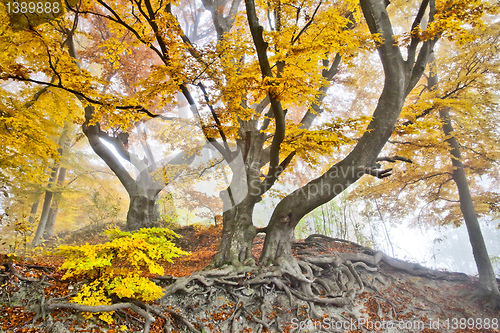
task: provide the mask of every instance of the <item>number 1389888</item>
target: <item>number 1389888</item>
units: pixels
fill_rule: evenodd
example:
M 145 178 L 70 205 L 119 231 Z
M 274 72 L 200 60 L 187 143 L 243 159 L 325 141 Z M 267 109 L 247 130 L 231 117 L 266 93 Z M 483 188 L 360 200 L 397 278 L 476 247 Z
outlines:
M 18 13 L 24 14 L 28 13 L 35 14 L 33 13 L 42 14 L 57 14 L 61 11 L 60 5 L 57 1 L 51 2 L 50 1 L 44 2 L 39 1 L 37 2 L 6 2 L 7 12 L 10 14 L 20 14 Z

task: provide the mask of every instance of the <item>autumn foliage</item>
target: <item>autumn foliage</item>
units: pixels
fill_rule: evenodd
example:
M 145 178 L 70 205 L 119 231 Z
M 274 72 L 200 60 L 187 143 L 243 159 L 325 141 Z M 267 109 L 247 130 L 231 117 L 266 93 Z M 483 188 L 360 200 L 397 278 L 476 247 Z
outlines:
M 111 304 L 114 298 L 134 298 L 146 301 L 154 300 L 162 296 L 162 289 L 146 276 L 164 275 L 164 268 L 159 264 L 160 260 L 171 262 L 173 258 L 190 253 L 181 250 L 172 243 L 171 239 L 179 236 L 167 228 L 145 228 L 135 232 L 124 232 L 117 229 L 105 232 L 110 237 L 110 241 L 102 244 L 91 245 L 87 244 L 79 246 L 60 246 L 55 253 L 66 257 L 66 261 L 61 265 L 60 270 L 66 270 L 62 280 L 74 277 L 85 278 L 88 282 L 82 285 L 76 297 L 71 300 L 75 303 L 94 306 Z M 99 318 L 112 324 L 112 312 L 99 313 Z M 91 318 L 94 314 L 86 313 L 85 318 Z

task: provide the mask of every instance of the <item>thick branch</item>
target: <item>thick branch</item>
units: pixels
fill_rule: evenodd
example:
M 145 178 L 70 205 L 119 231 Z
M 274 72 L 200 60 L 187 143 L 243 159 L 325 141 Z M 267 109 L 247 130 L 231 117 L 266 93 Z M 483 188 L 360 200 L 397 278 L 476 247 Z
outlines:
M 393 168 L 385 169 L 382 170 L 371 167 L 365 167 L 365 174 L 367 174 L 375 177 L 381 179 L 388 177 L 391 175 L 391 170 L 392 172 Z
M 94 106 L 85 106 L 85 116 L 86 120 L 82 126 L 82 130 L 87 137 L 92 148 L 97 155 L 101 157 L 115 174 L 128 192 L 132 192 L 136 185 L 134 180 L 112 152 L 106 147 L 100 139 L 100 130 L 98 124 L 92 125 L 89 124 L 92 119 L 94 111 Z
M 384 161 L 393 163 L 397 161 L 401 161 L 409 163 L 412 163 L 412 160 L 405 157 L 399 156 L 395 155 L 397 156 L 378 157 L 375 162 L 379 162 Z
M 48 82 L 42 81 L 35 79 L 22 77 L 13 75 L 9 75 L 8 78 L 18 81 L 33 83 L 39 84 L 39 85 L 57 88 L 64 90 L 73 94 L 79 98 L 95 105 L 105 105 L 105 103 L 93 98 L 71 88 L 66 87 L 61 84 L 56 84 L 52 82 Z M 130 110 L 143 113 L 153 118 L 159 118 L 165 120 L 171 120 L 178 119 L 175 117 L 167 117 L 153 113 L 142 106 L 122 105 L 118 105 L 114 107 L 119 110 Z
M 285 137 L 285 113 L 280 102 L 275 97 L 271 91 L 268 93 L 270 101 L 272 113 L 276 123 L 276 127 L 270 150 L 270 163 L 268 175 L 259 188 L 261 188 L 260 192 L 262 193 L 272 186 L 277 179 L 277 174 L 279 174 L 279 159 L 280 147 Z M 248 21 L 255 47 L 256 47 L 260 68 L 264 79 L 269 79 L 273 77 L 273 75 L 267 55 L 267 49 L 268 45 L 263 39 L 263 27 L 259 25 L 257 14 L 255 8 L 255 4 L 253 0 L 245 0 Z
M 99 137 L 103 139 L 109 143 L 113 145 L 113 146 L 121 157 L 132 164 L 140 171 L 146 168 L 147 164 L 140 160 L 138 156 L 129 152 L 124 146 L 122 142 L 116 137 L 112 137 L 105 132 L 104 132 L 99 129 L 98 133 Z
M 384 88 L 367 130 L 349 155 L 341 161 L 333 166 L 321 176 L 313 180 L 290 194 L 281 201 L 276 208 L 271 218 L 271 224 L 279 223 L 280 216 L 288 214 L 290 208 L 294 207 L 291 217 L 291 223 L 296 224 L 306 214 L 320 205 L 329 201 L 365 174 L 365 168 L 374 165 L 377 157 L 392 133 L 405 99 L 405 78 L 407 74 L 400 51 L 394 44 L 393 29 L 383 0 L 361 0 L 361 6 L 367 23 L 372 33 L 380 34 L 384 42 L 378 47 L 379 56 L 383 65 L 385 75 Z
M 425 41 L 421 48 L 416 61 L 413 65 L 413 62 L 416 56 L 409 57 L 407 64 L 411 68 L 411 72 L 409 76 L 405 94 L 408 95 L 418 82 L 423 74 L 428 63 L 431 54 L 435 45 L 439 38 L 439 36 L 435 36 L 434 38 L 429 40 Z M 430 3 L 429 18 L 429 22 L 433 22 L 436 11 L 435 0 L 428 0 Z M 423 0 L 423 2 L 427 1 L 427 0 Z
M 198 85 L 202 91 L 206 102 L 211 112 L 213 118 L 216 123 L 218 130 L 223 142 L 225 149 L 230 158 L 231 155 L 231 151 L 228 145 L 227 139 L 223 130 L 222 125 L 214 109 L 209 100 L 207 92 L 203 84 L 200 82 Z
M 416 17 L 412 25 L 411 30 L 412 39 L 408 48 L 408 58 L 407 62 L 410 64 L 413 64 L 415 60 L 416 51 L 417 47 L 420 42 L 420 41 L 419 37 L 415 35 L 415 30 L 420 26 L 421 22 L 429 3 L 429 0 L 423 0 L 420 5 L 420 7 Z

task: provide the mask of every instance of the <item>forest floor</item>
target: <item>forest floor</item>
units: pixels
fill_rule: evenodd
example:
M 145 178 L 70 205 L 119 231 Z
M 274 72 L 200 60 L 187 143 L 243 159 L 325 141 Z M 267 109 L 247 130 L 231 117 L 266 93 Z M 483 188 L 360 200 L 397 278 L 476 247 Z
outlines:
M 293 249 L 297 259 L 309 254 L 309 266 L 324 273 L 316 279 L 324 285 L 323 291 L 316 285 L 297 282 L 297 276 L 289 273 L 280 275 L 270 269 L 239 272 L 220 270 L 203 271 L 215 254 L 220 236 L 220 228 L 187 227 L 175 231 L 183 236 L 177 245 L 193 254 L 176 259 L 174 264 L 164 263 L 168 276 L 160 277 L 156 282 L 165 286 L 166 294 L 160 300 L 141 304 L 154 318 L 149 327 L 146 317 L 131 308 L 126 308 L 115 311 L 112 325 L 95 318 L 87 319 L 73 309 L 58 309 L 45 314 L 44 306 L 54 301 L 68 300 L 82 282 L 77 280 L 61 280 L 63 273 L 58 268 L 64 259 L 51 256 L 40 256 L 30 259 L 0 255 L 0 333 L 15 332 L 110 332 L 144 332 L 147 325 L 149 332 L 316 332 L 499 332 L 499 312 L 473 296 L 477 278 L 458 273 L 428 270 L 418 265 L 412 265 L 391 259 L 370 263 L 366 254 L 375 252 L 354 243 L 318 236 L 295 242 Z M 333 297 L 324 292 L 333 288 L 325 278 L 325 270 L 317 267 L 333 255 L 346 259 L 336 271 L 332 270 L 332 279 L 346 297 Z M 72 237 L 81 241 L 99 242 L 107 240 L 89 234 Z M 256 237 L 254 244 L 254 254 L 258 259 L 263 243 L 263 237 Z M 309 297 L 303 286 L 311 286 L 315 294 L 325 297 Z M 341 305 L 336 301 L 349 299 Z

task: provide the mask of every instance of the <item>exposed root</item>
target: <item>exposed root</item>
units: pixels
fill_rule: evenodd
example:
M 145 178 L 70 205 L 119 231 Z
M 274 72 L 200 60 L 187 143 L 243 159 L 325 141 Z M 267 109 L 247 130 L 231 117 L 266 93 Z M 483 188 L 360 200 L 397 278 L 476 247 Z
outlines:
M 43 307 L 43 312 L 49 312 L 58 309 L 72 309 L 81 312 L 92 312 L 90 313 L 106 312 L 129 309 L 143 317 L 145 321 L 143 333 L 148 333 L 152 324 L 155 320 L 155 317 L 150 314 L 149 311 L 165 321 L 164 330 L 166 332 L 171 332 L 170 323 L 169 318 L 163 313 L 168 313 L 171 317 L 182 322 L 191 332 L 198 333 L 202 333 L 181 314 L 173 310 L 167 308 L 163 309 L 157 308 L 135 299 L 127 299 L 127 302 L 119 303 L 108 305 L 91 306 L 72 303 L 51 303 Z
M 41 304 L 34 312 L 38 314 L 30 320 L 35 324 L 40 316 L 44 317 L 54 309 L 72 309 L 83 312 L 99 312 L 116 311 L 117 319 L 131 324 L 143 326 L 143 332 L 150 332 L 161 322 L 166 333 L 180 330 L 196 333 L 213 331 L 238 332 L 251 327 L 252 332 L 288 332 L 293 318 L 303 322 L 325 318 L 341 321 L 364 318 L 368 312 L 358 312 L 360 308 L 371 306 L 370 314 L 375 318 L 396 319 L 414 312 L 445 313 L 438 303 L 434 302 L 431 294 L 413 292 L 412 288 L 394 278 L 410 274 L 434 279 L 457 280 L 466 279 L 465 275 L 430 270 L 418 265 L 391 258 L 383 253 L 374 251 L 353 243 L 314 234 L 311 239 L 293 250 L 300 255 L 279 258 L 273 265 L 265 267 L 225 266 L 220 268 L 200 271 L 190 276 L 180 278 L 165 276 L 152 279 L 165 286 L 165 294 L 156 306 L 133 299 L 121 299 L 119 304 L 96 306 L 67 303 L 67 296 L 52 298 L 37 294 L 36 301 Z M 13 264 L 5 264 L 4 277 L 14 279 L 13 285 L 25 285 L 41 289 L 44 279 L 25 276 L 25 270 Z M 498 307 L 499 301 L 496 297 L 486 305 Z M 412 283 L 418 284 L 421 279 L 407 278 Z M 393 293 L 400 296 L 391 299 L 387 296 Z M 346 244 L 350 244 L 349 252 L 344 252 Z M 409 298 L 420 301 L 411 304 Z M 335 246 L 339 246 L 339 251 L 335 251 Z
M 241 308 L 237 308 L 233 313 L 233 314 L 230 319 L 231 321 L 231 333 L 233 333 L 238 332 L 238 328 L 237 326 L 240 315 L 242 311 L 242 309 Z
M 367 266 L 364 262 L 357 262 L 353 264 L 352 263 L 353 267 L 361 267 L 368 271 L 372 272 L 376 272 L 377 270 L 377 268 L 375 267 L 371 267 Z
M 239 332 L 244 327 L 252 327 L 255 332 L 267 331 L 278 332 L 283 331 L 277 316 L 270 316 L 276 308 L 297 309 L 297 317 L 321 319 L 329 308 L 342 307 L 343 314 L 348 310 L 344 307 L 357 304 L 354 300 L 368 289 L 368 292 L 375 291 L 379 296 L 372 297 L 373 313 L 380 318 L 392 311 L 392 317 L 396 317 L 402 310 L 382 297 L 383 290 L 376 289 L 388 284 L 381 275 L 385 272 L 378 269 L 383 265 L 417 276 L 424 276 L 436 279 L 462 279 L 461 275 L 430 270 L 421 266 L 392 258 L 379 251 L 375 252 L 354 243 L 344 242 L 352 245 L 356 249 L 349 252 L 322 251 L 329 248 L 328 242 L 340 242 L 340 240 L 314 235 L 308 243 L 322 243 L 322 249 L 310 248 L 302 243 L 299 257 L 290 256 L 277 258 L 274 265 L 265 267 L 229 266 L 197 272 L 190 276 L 178 278 L 168 276 L 158 277 L 153 279 L 167 285 L 159 306 L 152 305 L 133 299 L 122 299 L 121 302 L 109 305 L 89 306 L 78 304 L 42 300 L 39 313 L 43 316 L 55 309 L 71 309 L 82 312 L 105 312 L 129 309 L 141 317 L 132 316 L 144 327 L 143 332 L 150 332 L 155 318 L 163 319 L 163 332 L 173 332 L 175 322 L 184 326 L 186 330 L 195 333 L 212 329 L 202 324 L 213 314 L 207 313 L 204 319 L 193 316 L 193 308 L 174 305 L 174 309 L 161 301 L 178 300 L 176 293 L 189 295 L 200 300 L 201 304 L 209 303 L 208 307 L 221 308 L 221 297 L 212 297 L 218 290 L 223 289 L 229 297 L 235 299 L 235 303 L 224 299 L 222 305 L 231 306 L 229 313 L 227 306 L 223 317 L 218 317 L 228 332 Z M 23 281 L 41 283 L 44 279 L 23 276 L 13 264 L 6 264 L 10 276 L 14 276 Z M 490 303 L 497 307 L 499 303 L 497 298 Z M 432 302 L 426 299 L 427 304 Z
M 41 282 L 41 280 L 36 278 L 23 276 L 17 269 L 14 265 L 13 263 L 5 263 L 12 275 L 16 277 L 20 280 L 30 282 Z
M 350 298 L 342 297 L 334 298 L 330 298 L 310 297 L 306 296 L 292 289 L 291 291 L 293 295 L 300 299 L 305 301 L 310 302 L 328 305 L 332 305 L 341 306 L 350 304 L 353 300 Z
M 175 311 L 171 309 L 165 308 L 165 309 L 150 305 L 135 299 L 131 299 L 125 298 L 121 299 L 127 302 L 135 304 L 141 308 L 154 314 L 165 321 L 164 331 L 170 331 L 170 322 L 168 318 L 164 313 L 167 313 L 175 319 L 181 322 L 189 328 L 193 332 L 198 333 L 202 333 L 193 326 L 179 311 Z
M 193 326 L 186 318 L 173 310 L 169 309 L 164 309 L 162 310 L 170 314 L 173 318 L 181 321 L 193 332 L 198 333 L 202 333 Z
M 287 258 L 281 257 L 277 258 L 276 263 L 276 265 L 280 267 L 283 275 L 285 273 L 290 275 L 297 280 L 301 282 L 307 283 L 311 283 L 314 281 L 309 279 L 303 274 L 298 262 L 291 256 Z
M 274 283 L 279 290 L 283 290 L 286 294 L 288 298 L 290 303 L 290 307 L 293 307 L 295 303 L 293 299 L 291 291 L 289 287 L 284 283 L 280 280 L 276 278 L 274 278 L 271 280 L 273 284 Z
M 175 293 L 179 291 L 182 291 L 186 293 L 191 293 L 196 287 L 196 285 L 189 287 L 186 286 L 193 281 L 198 281 L 206 287 L 213 285 L 213 280 L 209 281 L 204 275 L 198 274 L 194 274 L 189 276 L 178 279 L 176 282 L 167 288 L 165 290 L 163 297 L 166 297 Z
M 354 277 L 360 288 L 357 293 L 357 294 L 361 294 L 364 290 L 364 284 L 360 276 L 352 263 L 348 261 L 347 263 L 346 261 L 346 265 L 349 269 L 353 277 Z
M 269 324 L 258 318 L 250 311 L 247 310 L 243 304 L 241 307 L 241 308 L 244 312 L 248 314 L 252 319 L 252 320 L 261 325 L 265 327 L 268 331 L 272 331 Z
M 484 308 L 496 311 L 500 311 L 500 294 L 482 289 L 483 288 L 478 288 L 474 290 L 474 292 L 470 296 L 472 300 L 477 301 L 481 301 L 485 304 L 483 304 L 483 308 Z
M 144 318 L 145 321 L 143 333 L 148 333 L 150 329 L 151 324 L 155 321 L 155 318 L 145 310 L 134 304 L 129 302 L 124 303 L 119 303 L 107 305 L 103 305 L 93 306 L 71 303 L 51 303 L 47 304 L 45 308 L 47 312 L 50 312 L 57 309 L 72 309 L 81 312 L 89 312 L 93 313 L 114 311 L 126 309 L 130 309 Z
M 346 243 L 354 246 L 354 247 L 366 249 L 366 247 L 351 241 L 338 238 L 335 238 L 320 234 L 313 234 L 309 236 L 303 241 L 306 243 L 337 242 Z

